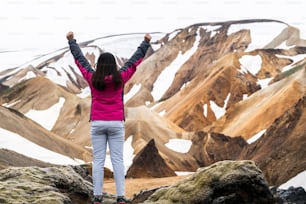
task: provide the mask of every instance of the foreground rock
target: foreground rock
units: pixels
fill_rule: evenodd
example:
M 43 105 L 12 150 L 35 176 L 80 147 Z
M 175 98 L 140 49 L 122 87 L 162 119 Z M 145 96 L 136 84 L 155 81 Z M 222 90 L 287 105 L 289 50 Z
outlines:
M 91 204 L 92 188 L 92 184 L 86 176 L 83 168 L 75 166 L 59 166 L 57 167 L 49 167 L 45 168 L 33 167 L 17 167 L 5 169 L 0 171 L 0 203 L 8 204 L 17 203 L 23 203 L 30 204 L 34 203 L 57 204 Z M 115 200 L 115 196 L 110 194 L 105 194 L 105 203 L 113 203 Z
M 301 204 L 305 203 L 306 193 L 303 188 L 290 188 L 287 190 L 278 189 L 274 187 L 270 189 L 267 184 L 261 171 L 256 167 L 254 162 L 247 160 L 242 161 L 224 161 L 218 162 L 208 167 L 202 168 L 191 176 L 171 186 L 165 186 L 150 190 L 142 191 L 132 199 L 132 203 L 157 204 L 167 204 L 178 203 L 195 204 L 199 203 L 212 204 L 238 203 L 241 204 L 281 204 L 288 203 Z M 14 167 L 6 169 L 0 171 L 0 203 L 8 204 L 17 203 L 32 204 L 36 203 L 53 204 L 90 204 L 92 193 L 92 186 L 91 179 L 84 168 L 77 166 L 58 166 L 41 168 L 37 167 Z M 115 195 L 111 194 L 104 194 L 104 204 L 111 204 L 115 202 Z
M 4 169 L 0 173 L 0 187 L 1 191 L 0 198 L 0 203 L 50 203 L 54 204 L 67 203 L 89 203 L 90 197 L 92 190 L 92 184 L 84 179 L 69 166 L 64 166 L 60 167 L 49 167 L 45 168 L 33 167 L 20 167 Z
M 254 162 L 250 161 L 220 161 L 208 167 L 199 169 L 194 175 L 171 186 L 159 189 L 154 192 L 154 189 L 151 193 L 142 193 L 134 197 L 134 203 L 144 203 L 148 204 L 159 203 L 167 204 L 178 203 L 188 203 L 222 204 L 226 203 L 253 204 L 266 204 L 277 203 L 265 180 L 261 171 L 256 167 Z M 142 200 L 140 196 L 144 196 Z

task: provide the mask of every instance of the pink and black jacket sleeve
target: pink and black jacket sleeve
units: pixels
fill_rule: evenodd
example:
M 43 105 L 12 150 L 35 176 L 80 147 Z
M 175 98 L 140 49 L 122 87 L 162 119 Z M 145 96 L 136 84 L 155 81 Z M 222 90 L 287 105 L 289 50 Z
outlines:
M 147 51 L 150 46 L 150 44 L 148 41 L 144 40 L 139 46 L 135 52 L 129 60 L 125 63 L 123 67 L 119 69 L 119 70 L 124 81 L 125 84 L 132 76 L 135 72 L 136 71 L 136 67 L 141 63 Z
M 75 60 L 76 65 L 77 65 L 81 72 L 84 78 L 88 81 L 90 80 L 91 75 L 94 71 L 90 64 L 83 54 L 78 44 L 77 44 L 75 39 L 73 39 L 68 41 L 70 48 L 70 50 Z

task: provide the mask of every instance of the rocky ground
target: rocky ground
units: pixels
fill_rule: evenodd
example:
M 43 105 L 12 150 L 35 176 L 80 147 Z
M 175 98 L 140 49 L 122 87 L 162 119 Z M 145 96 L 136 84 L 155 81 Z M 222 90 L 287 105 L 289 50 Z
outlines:
M 204 203 L 213 204 L 236 203 L 247 204 L 251 203 L 256 204 L 276 204 L 291 203 L 300 204 L 305 203 L 306 197 L 306 191 L 302 188 L 292 188 L 285 191 L 274 187 L 274 188 L 269 187 L 260 169 L 251 160 L 235 161 L 231 161 L 221 161 L 207 167 L 201 168 L 192 175 L 180 177 L 171 177 L 160 179 L 127 179 L 126 185 L 127 195 L 133 203 L 163 203 L 167 204 L 180 203 Z M 23 203 L 27 204 L 31 203 L 70 204 L 89 204 L 91 199 L 92 187 L 91 178 L 87 173 L 86 169 L 79 166 L 58 166 L 56 167 L 11 167 L 0 171 L 0 203 L 8 204 L 17 203 Z M 115 198 L 114 193 L 114 185 L 112 179 L 107 179 L 105 185 L 105 204 L 113 203 Z
M 188 177 L 189 176 L 172 176 L 174 177 L 154 178 L 134 178 L 136 179 L 131 178 L 127 178 L 126 181 L 126 196 L 130 198 L 139 193 L 140 191 L 154 189 L 163 186 L 168 186 L 173 184 Z M 111 194 L 115 194 L 115 184 L 113 179 L 109 178 L 108 177 L 105 181 L 104 190 L 109 193 Z

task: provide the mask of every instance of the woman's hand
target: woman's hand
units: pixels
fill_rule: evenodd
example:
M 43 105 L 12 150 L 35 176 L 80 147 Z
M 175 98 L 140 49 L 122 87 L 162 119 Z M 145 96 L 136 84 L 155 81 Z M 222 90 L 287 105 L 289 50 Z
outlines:
M 145 33 L 144 39 L 148 42 L 150 42 L 151 38 L 152 38 L 150 34 L 148 32 L 146 35 Z
M 69 31 L 66 35 L 67 40 L 71 40 L 74 39 L 74 33 L 70 31 L 70 33 Z

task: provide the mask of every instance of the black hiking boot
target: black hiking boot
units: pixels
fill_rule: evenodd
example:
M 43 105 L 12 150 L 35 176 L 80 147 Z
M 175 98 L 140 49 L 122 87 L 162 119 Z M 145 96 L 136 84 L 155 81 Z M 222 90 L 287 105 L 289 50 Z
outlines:
M 94 197 L 92 200 L 92 204 L 102 204 L 103 200 L 102 198 L 98 197 Z
M 121 196 L 119 197 L 117 197 L 117 201 L 116 204 L 124 204 L 129 203 L 131 202 L 127 199 Z

